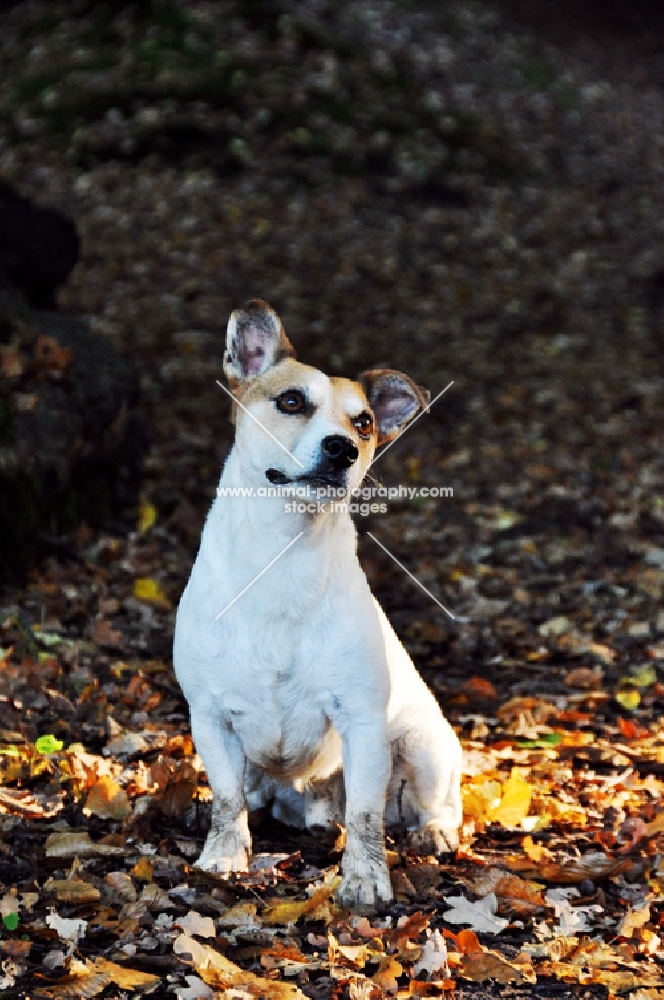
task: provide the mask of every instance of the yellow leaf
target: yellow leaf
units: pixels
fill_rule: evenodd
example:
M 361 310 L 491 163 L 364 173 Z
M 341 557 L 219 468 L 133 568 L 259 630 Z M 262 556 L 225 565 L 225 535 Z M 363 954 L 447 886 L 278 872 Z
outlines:
M 532 787 L 520 775 L 514 768 L 509 778 L 504 784 L 502 797 L 499 804 L 489 809 L 488 816 L 491 821 L 499 823 L 505 827 L 516 827 L 528 814 L 532 796 Z
M 333 882 L 325 884 L 316 889 L 310 897 L 304 900 L 289 900 L 277 903 L 267 908 L 261 916 L 264 924 L 271 924 L 286 925 L 295 923 L 299 918 L 305 915 L 310 915 L 312 919 L 331 919 L 333 915 L 330 911 L 329 905 L 325 906 L 328 902 L 340 880 L 338 879 Z
M 638 690 L 627 689 L 616 692 L 615 699 L 626 711 L 633 711 L 640 705 L 640 695 Z
M 545 857 L 549 856 L 549 853 L 544 845 L 535 843 L 530 835 L 523 838 L 522 846 L 524 851 L 530 859 L 536 862 L 540 862 Z
M 170 608 L 171 604 L 158 581 L 152 578 L 136 578 L 133 590 L 135 598 L 156 604 L 164 608 Z
M 141 856 L 136 864 L 130 871 L 130 875 L 142 881 L 149 882 L 153 880 L 154 861 L 146 856 Z
M 95 815 L 103 819 L 125 820 L 131 813 L 131 805 L 125 791 L 111 778 L 104 775 L 95 784 L 89 792 L 83 811 L 87 815 Z
M 153 527 L 157 520 L 157 508 L 142 494 L 140 497 L 139 504 L 137 526 L 137 530 L 139 534 L 143 534 Z
M 201 979 L 210 986 L 217 989 L 226 990 L 233 987 L 270 1000 L 306 1000 L 305 994 L 296 986 L 277 980 L 269 980 L 244 970 L 208 945 L 203 945 L 183 932 L 174 942 L 173 947 L 174 952 L 193 965 Z
M 397 992 L 398 988 L 397 978 L 403 974 L 403 967 L 392 956 L 386 956 L 380 960 L 379 967 L 377 971 L 372 978 L 373 982 L 386 992 L 391 993 Z

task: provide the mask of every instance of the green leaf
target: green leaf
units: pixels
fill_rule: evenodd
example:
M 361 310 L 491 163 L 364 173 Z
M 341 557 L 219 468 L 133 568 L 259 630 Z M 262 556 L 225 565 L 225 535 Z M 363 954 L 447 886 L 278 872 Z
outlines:
M 54 753 L 62 750 L 64 745 L 62 741 L 57 739 L 53 734 L 47 734 L 38 738 L 35 742 L 35 748 L 39 753 L 46 754 Z
M 15 931 L 19 923 L 19 917 L 18 913 L 10 913 L 3 916 L 2 921 L 5 928 L 9 931 Z
M 543 734 L 535 740 L 523 740 L 517 741 L 518 748 L 533 749 L 545 749 L 559 744 L 562 740 L 562 735 L 558 733 L 552 733 L 548 734 Z

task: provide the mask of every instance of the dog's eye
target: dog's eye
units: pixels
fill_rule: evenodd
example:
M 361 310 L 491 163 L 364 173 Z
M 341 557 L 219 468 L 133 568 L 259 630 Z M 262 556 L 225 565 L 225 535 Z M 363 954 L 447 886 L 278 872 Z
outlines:
M 366 439 L 370 438 L 373 430 L 373 418 L 368 412 L 364 412 L 354 419 L 353 423 L 357 430 L 361 438 Z
M 305 409 L 305 399 L 302 393 L 296 390 L 288 390 L 277 397 L 276 402 L 277 407 L 281 412 L 289 414 L 295 414 L 302 413 Z

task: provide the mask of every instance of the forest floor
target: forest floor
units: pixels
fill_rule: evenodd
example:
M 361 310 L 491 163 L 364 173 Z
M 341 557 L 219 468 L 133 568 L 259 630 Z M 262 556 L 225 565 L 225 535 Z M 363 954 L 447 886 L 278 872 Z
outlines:
M 151 439 L 138 515 L 100 531 L 87 526 L 49 542 L 53 551 L 21 587 L 3 588 L 0 598 L 0 984 L 6 997 L 156 996 L 309 997 L 664 996 L 662 949 L 664 866 L 664 524 L 662 426 L 664 315 L 664 67 L 660 36 L 634 25 L 578 25 L 548 33 L 518 20 L 521 4 L 335 3 L 90 4 L 52 0 L 15 4 L 0 21 L 0 174 L 29 196 L 68 211 L 82 233 L 82 256 L 58 302 L 136 358 Z M 419 858 L 395 835 L 388 842 L 396 902 L 379 914 L 352 917 L 333 904 L 341 840 L 300 833 L 255 816 L 254 870 L 226 881 L 193 867 L 205 833 L 209 793 L 170 661 L 174 614 L 231 438 L 228 399 L 218 387 L 229 311 L 257 294 L 276 306 L 302 360 L 346 376 L 378 364 L 401 369 L 442 397 L 375 468 L 385 486 L 452 488 L 444 499 L 389 502 L 387 515 L 357 516 L 360 557 L 374 591 L 462 739 L 465 754 L 463 843 L 455 858 Z M 450 620 L 366 534 L 368 529 L 456 616 Z

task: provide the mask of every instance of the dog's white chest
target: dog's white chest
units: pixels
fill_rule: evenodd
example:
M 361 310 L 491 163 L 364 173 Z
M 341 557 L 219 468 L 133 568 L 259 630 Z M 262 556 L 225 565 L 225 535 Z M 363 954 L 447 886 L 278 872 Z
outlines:
M 273 774 L 294 776 L 305 774 L 315 761 L 330 725 L 326 711 L 325 694 L 312 683 L 315 672 L 311 664 L 296 660 L 292 653 L 272 657 L 267 653 L 259 654 L 253 649 L 245 674 L 237 678 L 223 695 L 224 714 L 241 741 L 247 758 L 254 764 Z

